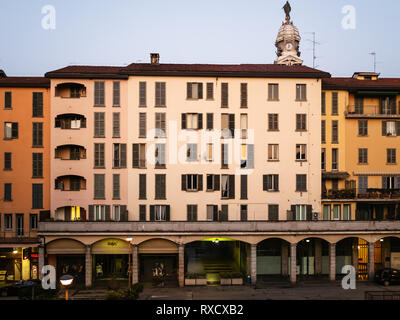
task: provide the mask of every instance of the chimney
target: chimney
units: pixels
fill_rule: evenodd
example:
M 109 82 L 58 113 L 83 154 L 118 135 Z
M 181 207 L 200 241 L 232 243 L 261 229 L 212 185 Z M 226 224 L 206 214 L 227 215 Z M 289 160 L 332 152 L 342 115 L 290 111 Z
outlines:
M 151 63 L 152 64 L 159 64 L 159 53 L 150 53 Z
M 7 76 L 4 71 L 0 69 L 0 78 L 7 77 Z

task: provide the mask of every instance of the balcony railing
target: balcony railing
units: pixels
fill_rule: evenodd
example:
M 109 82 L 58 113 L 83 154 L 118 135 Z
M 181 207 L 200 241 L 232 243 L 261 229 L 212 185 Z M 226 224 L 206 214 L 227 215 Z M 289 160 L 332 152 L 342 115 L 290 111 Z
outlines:
M 400 189 L 393 189 L 371 188 L 365 189 L 347 189 L 331 190 L 327 190 L 322 192 L 322 199 L 370 199 L 378 200 L 381 199 L 400 199 Z
M 9 230 L 11 231 L 4 231 L 0 232 L 0 243 L 23 243 L 27 242 L 31 243 L 39 241 L 38 240 L 37 231 L 29 231 L 21 230 L 13 231 Z
M 376 105 L 365 105 L 363 106 L 349 105 L 346 107 L 345 116 L 348 117 L 366 117 L 389 118 L 400 118 L 400 115 L 395 104 L 391 105 L 384 106 Z

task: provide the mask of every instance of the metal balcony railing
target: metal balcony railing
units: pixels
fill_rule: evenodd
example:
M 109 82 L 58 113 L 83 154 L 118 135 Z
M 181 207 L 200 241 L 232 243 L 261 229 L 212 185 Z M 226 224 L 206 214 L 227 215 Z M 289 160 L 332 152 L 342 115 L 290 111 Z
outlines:
M 1 231 L 0 234 L 0 243 L 4 243 L 19 242 L 23 243 L 24 242 L 37 242 L 38 240 L 37 231 L 32 231 L 34 230 L 27 231 L 22 229 L 18 229 L 17 231 L 13 230 L 9 230 Z
M 394 189 L 372 188 L 365 189 L 347 189 L 331 190 L 327 190 L 322 192 L 322 199 L 400 199 L 400 189 Z
M 396 105 L 394 104 L 381 106 L 379 105 L 363 105 L 365 106 L 348 105 L 346 108 L 345 115 L 348 117 L 357 116 L 380 117 L 400 117 L 400 113 L 397 109 Z

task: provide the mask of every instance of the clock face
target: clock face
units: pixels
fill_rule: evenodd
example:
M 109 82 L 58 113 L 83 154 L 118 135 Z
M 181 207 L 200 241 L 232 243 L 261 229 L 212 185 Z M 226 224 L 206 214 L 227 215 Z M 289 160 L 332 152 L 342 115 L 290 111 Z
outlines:
M 294 47 L 293 46 L 291 43 L 287 43 L 286 45 L 286 49 L 289 50 L 290 50 Z

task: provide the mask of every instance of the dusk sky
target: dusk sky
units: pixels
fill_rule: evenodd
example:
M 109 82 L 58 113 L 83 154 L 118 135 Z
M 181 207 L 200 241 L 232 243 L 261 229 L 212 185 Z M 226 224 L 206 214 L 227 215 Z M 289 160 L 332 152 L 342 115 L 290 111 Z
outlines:
M 0 0 L 0 67 L 9 75 L 42 75 L 46 72 L 72 64 L 87 65 L 124 65 L 134 62 L 149 62 L 149 52 L 159 52 L 161 63 L 207 63 L 228 64 L 251 63 L 272 63 L 276 57 L 275 39 L 284 17 L 283 6 L 286 0 L 204 0 L 200 1 L 160 0 L 146 1 L 124 0 L 107 1 L 99 0 Z M 334 76 L 351 76 L 354 71 L 373 71 L 373 57 L 370 53 L 376 51 L 377 69 L 384 77 L 400 77 L 400 68 L 398 64 L 399 41 L 397 36 L 400 2 L 395 0 L 373 1 L 369 0 L 335 1 L 309 0 L 291 0 L 291 19 L 299 29 L 302 39 L 300 46 L 305 65 L 312 66 L 312 32 L 316 32 L 317 44 L 317 68 L 329 72 Z M 48 4 L 55 8 L 55 29 L 43 29 L 42 24 L 42 8 Z M 341 22 L 346 15 L 342 12 L 342 7 L 351 5 L 355 10 L 355 28 L 344 29 Z

